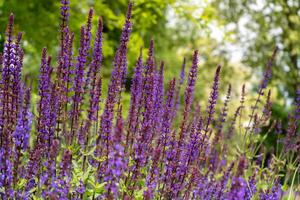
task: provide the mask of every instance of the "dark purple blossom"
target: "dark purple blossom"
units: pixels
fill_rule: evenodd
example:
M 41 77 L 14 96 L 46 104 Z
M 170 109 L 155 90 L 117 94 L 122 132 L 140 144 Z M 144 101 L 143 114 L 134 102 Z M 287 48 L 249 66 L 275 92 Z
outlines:
M 108 166 L 106 170 L 104 181 L 108 182 L 107 183 L 105 187 L 106 187 L 107 193 L 107 197 L 108 199 L 112 198 L 112 197 L 116 199 L 119 197 L 118 184 L 122 175 L 126 165 L 124 157 L 124 148 L 122 144 L 123 136 L 124 135 L 123 120 L 121 115 L 122 111 L 120 107 L 118 114 L 114 132 L 113 143 L 111 148 L 112 148 L 108 156 Z
M 14 132 L 13 135 L 14 140 L 15 148 L 22 149 L 20 150 L 26 151 L 27 148 L 29 143 L 29 139 L 32 121 L 32 114 L 30 110 L 30 94 L 31 90 L 30 89 L 26 89 L 25 93 L 25 97 L 20 99 L 24 99 L 24 106 L 23 103 L 21 105 L 22 107 L 19 113 L 16 127 Z
M 179 78 L 179 84 L 177 86 L 175 94 L 175 99 L 174 110 L 173 108 L 174 112 L 173 117 L 176 117 L 178 109 L 179 109 L 180 105 L 180 98 L 181 100 L 180 95 L 181 89 L 185 79 L 185 74 L 186 62 L 186 58 L 184 58 L 182 65 L 182 66 Z
M 154 132 L 154 118 L 155 114 L 154 109 L 155 101 L 156 83 L 157 85 L 156 78 L 156 73 L 154 59 L 154 44 L 153 40 L 151 40 L 148 54 L 148 58 L 145 67 L 145 75 L 143 87 L 144 92 L 142 98 L 144 110 L 142 114 L 143 118 L 141 124 L 140 133 L 138 137 L 137 142 L 134 147 L 135 152 L 134 156 L 135 164 L 135 171 L 143 167 L 147 164 L 149 155 L 151 151 L 151 147 L 150 145 L 152 141 Z
M 276 55 L 278 50 L 278 47 L 276 47 L 271 57 L 268 61 L 266 67 L 266 68 L 263 75 L 263 79 L 260 86 L 260 89 L 265 89 L 267 86 L 272 76 L 272 68 L 274 61 Z
M 256 172 L 254 172 L 254 173 L 250 178 L 247 184 L 248 187 L 247 187 L 246 191 L 245 200 L 251 200 L 251 199 L 255 194 L 257 190 L 256 183 L 257 183 L 256 178 Z
M 50 117 L 51 111 L 50 103 L 51 97 L 51 77 L 52 69 L 50 65 L 51 60 L 50 56 L 47 60 L 47 51 L 45 47 L 42 52 L 41 66 L 40 70 L 39 81 L 39 88 L 38 92 L 40 96 L 39 106 L 38 109 L 39 113 L 38 124 L 38 138 L 39 142 L 49 144 L 51 137 L 52 137 L 49 132 L 49 127 L 51 127 Z
M 261 195 L 259 196 L 260 200 L 280 200 L 282 196 L 282 192 L 281 185 L 277 182 L 279 181 L 276 181 L 271 189 L 268 190 L 259 194 Z
M 208 114 L 207 116 L 207 120 L 206 125 L 205 132 L 207 132 L 209 131 L 208 128 L 210 124 L 214 119 L 215 107 L 217 102 L 218 96 L 219 84 L 220 72 L 221 68 L 220 64 L 217 68 L 214 79 L 214 84 L 213 82 L 212 90 L 210 94 L 209 101 L 209 103 L 206 110 Z
M 239 177 L 233 177 L 232 180 L 231 187 L 228 193 L 227 194 L 227 199 L 236 200 L 245 199 L 246 191 L 247 187 L 247 183 L 246 182 L 243 178 Z
M 300 83 L 296 92 L 295 108 L 295 119 L 298 121 L 295 123 L 299 124 L 300 118 Z
M 188 114 L 190 111 L 194 96 L 194 90 L 196 82 L 198 70 L 198 50 L 194 51 L 192 66 L 189 73 L 188 82 L 185 91 L 185 97 L 184 95 L 185 101 L 185 105 L 183 113 L 183 117 L 182 122 L 180 126 L 180 130 L 177 149 L 176 157 L 178 157 L 180 152 L 182 143 L 184 143 L 186 134 L 187 124 L 187 120 Z
M 127 46 L 129 38 L 131 31 L 131 25 L 132 27 L 131 21 L 132 3 L 129 3 L 126 18 L 125 24 L 122 32 L 120 41 L 120 45 L 117 51 L 113 62 L 114 66 L 111 76 L 110 82 L 108 88 L 108 92 L 103 113 L 101 117 L 100 134 L 98 138 L 97 145 L 100 141 L 104 144 L 106 151 L 106 157 L 110 153 L 108 152 L 109 146 L 109 141 L 111 137 L 112 122 L 114 114 L 114 108 L 120 97 L 123 85 L 123 82 L 126 74 L 127 68 L 127 51 L 128 47 Z M 97 149 L 96 154 L 99 154 L 100 149 Z
M 75 70 L 75 75 L 73 88 L 74 92 L 74 94 L 72 98 L 72 105 L 71 116 L 72 120 L 71 125 L 72 128 L 71 133 L 71 140 L 73 140 L 73 136 L 77 136 L 74 134 L 77 133 L 78 129 L 79 117 L 81 110 L 80 110 L 83 97 L 83 94 L 84 90 L 83 90 L 85 74 L 85 66 L 87 59 L 89 47 L 89 39 L 85 38 L 90 35 L 89 34 L 87 28 L 83 27 L 81 27 L 81 34 L 80 43 L 79 54 L 77 58 L 77 62 Z
M 220 140 L 222 136 L 224 123 L 225 123 L 228 113 L 228 104 L 230 100 L 231 94 L 231 84 L 229 84 L 226 96 L 223 107 L 222 107 L 217 124 L 216 129 L 216 134 L 213 141 L 213 146 L 217 145 L 217 144 Z
M 126 138 L 126 147 L 131 149 L 134 139 L 137 133 L 139 116 L 141 108 L 142 93 L 143 81 L 143 68 L 142 53 L 142 49 L 139 57 L 136 63 L 136 66 L 134 70 L 134 74 L 132 82 L 131 91 L 131 96 L 129 112 L 128 117 L 128 130 Z
M 69 199 L 68 196 L 70 192 L 69 189 L 70 191 L 71 184 L 70 186 L 71 174 L 71 161 L 72 157 L 71 152 L 67 151 L 64 151 L 62 159 L 60 165 L 60 171 L 58 177 L 52 181 L 51 186 L 51 191 L 49 191 L 49 195 L 50 199 L 52 198 L 56 198 L 64 200 L 68 200 Z
M 70 0 L 61 0 L 61 25 L 62 29 L 66 26 L 69 20 L 70 12 Z

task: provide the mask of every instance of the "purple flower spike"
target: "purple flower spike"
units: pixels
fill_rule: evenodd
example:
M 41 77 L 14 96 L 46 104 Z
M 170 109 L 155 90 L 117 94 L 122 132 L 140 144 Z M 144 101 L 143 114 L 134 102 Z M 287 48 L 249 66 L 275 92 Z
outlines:
M 139 116 L 141 108 L 142 93 L 143 81 L 143 68 L 142 53 L 142 49 L 141 49 L 139 58 L 138 59 L 136 63 L 136 66 L 134 70 L 134 74 L 132 82 L 131 91 L 131 98 L 129 111 L 128 118 L 128 130 L 126 138 L 126 147 L 130 149 L 131 149 L 135 137 L 137 133 Z
M 17 56 L 17 51 L 16 46 L 13 42 L 13 35 L 12 37 L 14 21 L 14 16 L 12 13 L 9 18 L 9 21 L 6 32 L 6 40 L 4 44 L 3 57 L 3 64 L 1 84 L 2 86 L 1 97 L 0 126 L 0 141 L 1 147 L 9 149 L 11 138 L 11 130 L 7 127 L 13 126 L 12 122 L 16 120 L 11 117 L 13 117 L 12 113 L 13 111 L 10 105 L 11 93 L 12 88 L 11 83 L 11 76 L 13 75 L 16 68 Z M 8 156 L 7 151 L 3 156 Z
M 182 66 L 179 78 L 179 84 L 177 86 L 175 94 L 175 103 L 173 111 L 174 112 L 173 117 L 176 117 L 178 109 L 179 109 L 180 105 L 180 94 L 182 86 L 184 82 L 185 76 L 186 60 L 186 58 L 184 58 L 182 65 Z
M 233 177 L 232 180 L 231 186 L 230 190 L 227 195 L 227 199 L 236 200 L 245 199 L 246 191 L 247 187 L 248 187 L 246 182 L 243 178 L 239 177 Z
M 220 73 L 221 67 L 220 64 L 217 68 L 214 79 L 214 81 L 211 93 L 210 92 L 209 103 L 207 107 L 207 113 L 208 113 L 206 125 L 205 131 L 206 133 L 210 130 L 208 128 L 211 123 L 214 119 L 215 108 L 217 101 L 218 97 L 219 83 Z
M 186 141 L 187 133 L 188 125 L 187 127 L 188 121 L 188 115 L 191 109 L 192 104 L 194 95 L 194 90 L 196 82 L 198 70 L 198 50 L 194 51 L 192 66 L 189 73 L 188 81 L 187 86 L 185 92 L 185 105 L 183 113 L 183 118 L 181 122 L 179 135 L 178 140 L 174 143 L 170 141 L 170 145 L 172 146 L 172 150 L 169 150 L 167 155 L 168 159 L 165 176 L 165 180 L 164 180 L 167 185 L 166 191 L 172 192 L 172 198 L 176 198 L 180 190 L 180 185 L 179 180 L 182 174 L 184 174 L 185 169 L 183 169 L 182 166 L 185 168 L 185 159 L 181 159 L 185 153 Z M 174 140 L 175 138 L 175 131 L 174 133 Z
M 72 104 L 71 117 L 71 138 L 68 138 L 68 142 L 72 143 L 74 137 L 76 133 L 78 133 L 78 137 L 79 143 L 83 144 L 82 137 L 83 139 L 82 133 L 78 130 L 79 128 L 78 124 L 80 123 L 79 120 L 81 111 L 81 107 L 84 95 L 83 96 L 86 82 L 85 79 L 85 67 L 89 53 L 90 48 L 91 32 L 91 22 L 93 14 L 93 9 L 91 9 L 90 8 L 86 27 L 81 27 L 79 54 L 77 60 L 75 71 L 74 85 L 73 86 L 74 94 L 72 98 L 73 102 Z
M 95 41 L 94 43 L 93 58 L 88 70 L 87 75 L 85 88 L 87 88 L 90 83 L 90 82 L 94 80 L 96 76 L 100 71 L 103 58 L 102 46 L 103 40 L 103 24 L 101 16 L 98 21 L 98 28 Z
M 127 53 L 129 38 L 131 31 L 132 26 L 131 21 L 132 3 L 129 3 L 126 18 L 125 24 L 122 32 L 120 41 L 120 45 L 118 49 L 113 62 L 114 64 L 114 68 L 112 72 L 110 82 L 108 88 L 108 92 L 103 113 L 101 117 L 100 124 L 100 133 L 96 143 L 98 147 L 100 142 L 102 142 L 102 147 L 105 147 L 105 154 L 108 157 L 110 146 L 109 142 L 111 138 L 112 121 L 114 117 L 114 108 L 117 103 L 120 102 L 122 87 L 123 87 L 124 79 L 126 75 L 127 67 Z M 100 156 L 101 151 L 104 150 L 97 147 L 96 152 L 96 156 Z M 103 174 L 103 171 L 100 171 L 100 174 Z
M 221 136 L 223 129 L 224 124 L 226 120 L 228 112 L 228 104 L 230 100 L 231 94 L 231 84 L 229 84 L 226 96 L 223 107 L 222 107 L 220 115 L 218 121 L 216 129 L 217 129 L 215 137 L 213 141 L 213 146 L 215 146 L 219 141 L 222 136 Z
M 19 149 L 19 148 L 23 150 L 24 152 L 27 149 L 29 140 L 29 135 L 31 127 L 32 119 L 32 115 L 30 111 L 30 94 L 31 90 L 29 89 L 27 89 L 25 94 L 24 101 L 24 106 L 23 104 L 19 114 L 16 128 L 13 134 L 15 146 Z
M 262 192 L 259 197 L 260 199 L 261 200 L 280 200 L 282 197 L 282 192 L 283 194 L 280 183 L 277 181 L 276 180 L 272 188 L 271 189 L 266 191 L 267 192 Z
M 179 155 L 182 150 L 182 146 L 185 142 L 185 140 L 187 128 L 188 113 L 190 112 L 194 96 L 194 90 L 196 83 L 197 76 L 198 70 L 198 50 L 197 50 L 195 51 L 194 52 L 192 66 L 189 73 L 188 81 L 187 86 L 185 90 L 185 105 L 183 113 L 183 118 L 180 127 L 180 131 L 179 135 L 178 144 L 176 152 L 176 159 L 179 159 Z
M 61 27 L 62 29 L 67 26 L 69 20 L 70 14 L 70 0 L 61 0 Z
M 232 138 L 232 136 L 234 132 L 235 127 L 237 119 L 237 118 L 240 114 L 241 107 L 238 107 L 236 110 L 233 118 L 229 128 L 228 130 L 227 137 L 228 139 Z
M 295 108 L 295 114 L 296 124 L 299 124 L 300 118 L 300 85 L 299 83 L 298 88 L 296 92 Z
M 88 116 L 87 120 L 86 120 L 82 130 L 81 131 L 81 137 L 85 136 L 85 142 L 84 140 L 85 145 L 88 143 L 89 137 L 90 128 L 92 124 L 93 121 L 97 121 L 98 119 L 98 114 L 99 108 L 100 98 L 102 94 L 102 81 L 101 77 L 97 78 L 97 75 L 99 75 L 101 67 L 103 55 L 102 54 L 102 42 L 103 38 L 102 34 L 103 28 L 102 22 L 102 18 L 99 18 L 98 25 L 98 29 L 94 45 L 93 59 L 89 67 L 85 84 L 85 90 L 87 91 L 89 84 L 90 86 L 90 92 L 89 90 L 90 96 L 89 103 Z M 79 138 L 79 142 L 81 143 L 83 142 L 83 138 Z
M 163 114 L 162 103 L 163 105 L 164 93 L 164 62 L 161 62 L 159 72 L 156 72 L 156 83 L 157 85 L 155 93 L 155 98 L 154 109 L 158 112 L 155 112 L 153 121 L 154 119 L 155 130 L 154 134 L 152 137 L 153 138 L 158 134 L 155 134 L 161 132 L 162 125 L 161 122 L 161 118 Z
M 80 110 L 83 97 L 83 91 L 85 71 L 85 65 L 87 61 L 87 59 L 89 48 L 89 39 L 86 38 L 89 37 L 89 33 L 87 29 L 85 27 L 81 27 L 81 34 L 80 43 L 79 54 L 77 58 L 77 62 L 75 72 L 74 84 L 73 86 L 74 94 L 72 98 L 73 103 L 72 101 L 71 120 L 71 137 L 68 142 L 72 143 L 74 137 L 78 130 L 79 117 L 81 112 L 81 110 Z
M 192 66 L 189 73 L 188 81 L 187 86 L 185 92 L 185 112 L 189 112 L 190 110 L 194 95 L 194 89 L 196 82 L 198 70 L 198 52 L 197 49 L 194 53 L 193 57 L 193 61 Z
M 182 66 L 180 75 L 179 84 L 182 85 L 184 81 L 185 75 L 186 62 L 186 58 L 184 58 Z
M 47 61 L 47 52 L 46 48 L 44 48 L 42 54 L 41 65 L 39 79 L 39 88 L 38 92 L 40 97 L 40 100 L 38 109 L 39 113 L 38 124 L 38 138 L 39 142 L 43 143 L 47 142 L 47 144 L 50 140 L 49 129 L 50 126 L 51 128 L 50 119 L 50 115 L 51 111 L 50 107 L 51 93 L 51 77 L 52 69 L 50 65 L 51 58 L 49 57 Z M 50 148 L 49 145 L 48 148 Z
M 163 151 L 163 155 L 164 155 L 166 147 L 168 141 L 170 141 L 171 135 L 170 137 L 172 122 L 172 110 L 175 103 L 174 94 L 175 93 L 176 79 L 174 78 L 170 81 L 169 86 L 167 93 L 167 98 L 164 107 L 165 107 L 164 112 L 162 118 L 162 128 L 161 141 L 159 141 L 160 144 L 161 142 L 164 148 Z
M 108 167 L 106 170 L 105 178 L 104 179 L 107 183 L 105 187 L 106 187 L 107 193 L 107 199 L 112 199 L 113 196 L 115 198 L 113 199 L 118 199 L 119 195 L 118 186 L 118 182 L 119 182 L 124 170 L 126 165 L 124 157 L 124 148 L 121 142 L 122 142 L 124 131 L 123 119 L 121 114 L 122 112 L 122 106 L 118 112 L 114 133 L 114 136 L 112 148 L 108 156 Z
M 270 59 L 268 61 L 266 68 L 264 72 L 263 79 L 261 83 L 260 88 L 261 90 L 266 88 L 269 82 L 272 77 L 272 68 L 275 57 L 278 51 L 278 47 L 275 47 L 275 50 L 274 50 L 272 55 Z
M 250 177 L 250 181 L 249 179 L 247 186 L 248 185 L 247 189 L 246 190 L 245 200 L 251 200 L 251 199 L 255 194 L 257 190 L 256 185 L 256 172 L 254 172 L 254 174 Z
M 13 70 L 12 71 L 13 78 L 12 82 L 12 91 L 15 96 L 15 98 L 13 98 L 13 103 L 12 101 L 13 107 L 12 109 L 13 113 L 14 121 L 18 121 L 16 119 L 18 115 L 19 111 L 20 103 L 20 96 L 19 96 L 21 91 L 20 91 L 22 86 L 21 85 L 21 73 L 23 65 L 23 61 L 24 53 L 20 45 L 22 37 L 22 33 L 19 33 L 17 39 L 15 46 L 16 56 L 15 62 L 15 66 Z
M 60 164 L 60 170 L 59 175 L 56 179 L 52 181 L 51 186 L 51 191 L 49 191 L 49 195 L 50 199 L 54 198 L 63 199 L 61 200 L 66 200 L 70 199 L 68 198 L 70 191 L 69 192 L 71 185 L 70 186 L 71 174 L 71 165 L 72 155 L 70 151 L 66 150 L 65 150 L 63 154 L 62 160 Z
M 151 40 L 149 49 L 147 62 L 145 66 L 145 72 L 144 87 L 143 89 L 144 93 L 143 95 L 144 105 L 143 120 L 141 126 L 141 133 L 140 137 L 138 141 L 138 146 L 137 155 L 141 157 L 141 166 L 144 166 L 146 164 L 148 156 L 146 152 L 149 152 L 150 148 L 149 144 L 150 144 L 153 138 L 154 130 L 154 124 L 155 112 L 154 114 L 155 102 L 156 88 L 157 84 L 156 73 L 154 59 L 154 42 L 155 41 Z

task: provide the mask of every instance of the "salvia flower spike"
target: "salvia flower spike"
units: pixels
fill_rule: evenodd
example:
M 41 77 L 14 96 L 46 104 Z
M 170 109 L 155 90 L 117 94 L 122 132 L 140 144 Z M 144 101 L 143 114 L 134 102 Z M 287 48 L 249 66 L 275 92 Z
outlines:
M 293 180 L 289 174 L 298 174 L 299 156 L 296 156 L 299 149 L 299 139 L 297 133 L 299 126 L 299 87 L 296 93 L 294 109 L 289 115 L 287 129 L 282 119 L 273 119 L 272 110 L 271 92 L 268 88 L 272 74 L 272 68 L 277 47 L 269 60 L 258 88 L 258 96 L 253 106 L 249 110 L 244 83 L 239 105 L 232 115 L 230 100 L 234 98 L 235 85 L 229 85 L 223 105 L 219 105 L 218 97 L 221 92 L 221 66 L 217 67 L 206 109 L 202 111 L 202 101 L 198 101 L 198 93 L 204 90 L 196 88 L 199 55 L 197 50 L 194 52 L 185 90 L 181 92 L 185 79 L 185 66 L 188 61 L 184 59 L 178 79 L 172 77 L 168 80 L 164 70 L 168 63 L 156 60 L 154 42 L 151 38 L 147 59 L 143 61 L 142 50 L 135 64 L 130 93 L 130 104 L 126 105 L 124 95 L 125 81 L 129 77 L 127 56 L 132 25 L 133 3 L 129 3 L 119 45 L 112 63 L 112 73 L 107 87 L 103 86 L 107 81 L 102 77 L 104 31 L 102 18 L 99 18 L 96 30 L 96 37 L 92 37 L 93 22 L 92 17 L 97 10 L 89 9 L 86 24 L 81 27 L 78 53 L 74 51 L 74 36 L 69 25 L 70 17 L 70 0 L 61 0 L 60 39 L 58 55 L 49 55 L 46 48 L 42 49 L 41 61 L 37 88 L 27 85 L 28 78 L 22 78 L 24 52 L 22 48 L 22 32 L 14 37 L 14 14 L 9 17 L 3 51 L 0 56 L 0 199 L 6 200 L 15 199 L 75 199 L 190 199 L 263 199 L 278 200 L 284 198 L 285 193 L 282 189 L 287 188 Z M 264 148 L 265 142 L 257 139 L 264 135 L 269 137 L 271 132 L 276 133 L 277 152 L 281 149 L 282 153 L 274 153 Z M 244 133 L 244 152 L 230 144 Z M 108 88 L 107 94 L 102 96 L 102 88 Z M 246 127 L 242 126 L 244 119 L 249 123 Z M 247 137 L 249 132 L 256 133 L 253 137 Z M 281 163 L 287 166 L 286 171 L 282 170 Z M 259 145 L 259 152 L 252 151 Z M 220 112 L 216 121 L 215 112 Z M 248 109 L 251 115 L 246 116 Z M 52 57 L 58 59 L 51 62 Z M 268 132 L 264 131 L 269 125 Z M 238 122 L 239 129 L 235 128 Z M 270 163 L 265 166 L 261 163 Z M 272 159 L 268 161 L 269 154 Z

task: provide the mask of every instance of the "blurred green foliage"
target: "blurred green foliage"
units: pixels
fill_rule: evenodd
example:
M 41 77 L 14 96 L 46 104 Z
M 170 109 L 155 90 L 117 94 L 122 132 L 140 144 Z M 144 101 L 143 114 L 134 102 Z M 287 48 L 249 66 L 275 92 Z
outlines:
M 226 0 L 212 0 L 206 8 L 208 12 L 213 13 L 213 18 L 216 18 L 220 25 L 226 27 L 224 31 L 228 38 L 231 42 L 242 46 L 244 51 L 243 62 L 256 69 L 264 67 L 264 62 L 266 57 L 272 48 L 273 50 L 276 44 L 280 50 L 277 59 L 277 63 L 273 71 L 274 73 L 273 84 L 276 85 L 281 94 L 278 97 L 286 97 L 295 98 L 295 92 L 300 81 L 300 25 L 300 2 L 297 0 L 266 0 L 262 1 L 258 0 L 242 0 L 238 1 Z
M 242 84 L 247 82 L 247 89 L 248 99 L 252 99 L 251 95 L 255 90 L 261 76 L 262 70 L 276 43 L 280 48 L 280 53 L 274 68 L 274 77 L 272 81 L 272 99 L 276 98 L 276 103 L 273 108 L 275 116 L 286 118 L 287 108 L 286 97 L 293 97 L 296 85 L 299 80 L 299 24 L 299 4 L 287 2 L 283 0 L 277 1 L 264 1 L 260 5 L 260 1 L 234 1 L 228 0 L 224 1 L 216 0 L 211 1 L 189 0 L 134 0 L 133 20 L 133 31 L 130 39 L 128 56 L 129 62 L 129 81 L 132 74 L 136 59 L 142 46 L 145 59 L 150 39 L 155 39 L 156 62 L 165 61 L 166 81 L 170 80 L 174 76 L 178 77 L 183 57 L 188 59 L 187 68 L 191 63 L 191 57 L 193 49 L 199 49 L 200 55 L 200 62 L 199 79 L 197 86 L 196 99 L 207 99 L 210 91 L 212 77 L 218 64 L 222 64 L 221 95 L 221 100 L 229 83 L 233 84 L 233 104 L 237 105 Z M 15 34 L 20 31 L 24 33 L 23 45 L 25 52 L 24 71 L 33 81 L 35 90 L 37 81 L 41 50 L 45 46 L 55 60 L 58 51 L 60 12 L 60 0 L 0 0 L 0 51 L 2 51 L 5 31 L 9 14 L 13 12 L 15 16 Z M 93 30 L 93 37 L 95 34 L 98 17 L 102 16 L 104 23 L 104 60 L 102 74 L 104 78 L 104 95 L 106 88 L 115 51 L 117 48 L 127 7 L 128 0 L 71 0 L 71 7 L 70 28 L 75 34 L 75 52 L 78 48 L 80 27 L 85 24 L 89 7 L 94 7 Z M 229 43 L 243 47 L 243 60 L 237 63 L 231 62 L 229 53 L 232 49 L 225 45 Z M 248 32 L 255 33 L 257 37 L 249 38 L 239 27 L 239 22 L 246 17 L 245 26 Z M 222 34 L 214 35 L 211 27 L 221 28 Z M 201 101 L 201 106 L 205 107 L 206 101 Z M 51 65 L 57 66 L 54 60 Z M 251 71 L 248 66 L 256 70 Z M 130 98 L 125 96 L 126 102 Z
M 1 45 L 0 50 L 3 48 L 4 34 L 9 14 L 14 12 L 15 18 L 15 32 L 23 32 L 24 36 L 23 44 L 25 51 L 25 73 L 33 76 L 37 76 L 41 49 L 46 46 L 53 57 L 57 56 L 59 36 L 60 1 L 56 0 L 5 0 L 0 3 L 0 28 L 1 32 L 0 41 Z M 122 26 L 124 21 L 124 16 L 126 12 L 128 1 L 124 0 L 113 1 L 109 0 L 88 0 L 84 1 L 80 0 L 71 0 L 71 9 L 70 28 L 75 34 L 75 47 L 78 47 L 80 27 L 85 23 L 89 8 L 93 7 L 95 11 L 93 22 L 94 27 L 93 32 L 95 34 L 98 17 L 102 16 L 104 23 L 104 51 L 105 63 L 108 69 L 118 44 Z M 131 37 L 129 56 L 129 66 L 132 68 L 140 48 L 146 45 L 152 36 L 157 41 L 156 48 L 161 52 L 167 50 L 170 43 L 165 42 L 167 37 L 163 27 L 166 25 L 166 17 L 167 6 L 172 4 L 175 0 L 156 0 L 152 1 L 142 0 L 136 0 L 134 3 L 133 21 L 134 25 L 133 33 Z M 109 75 L 105 70 L 104 77 Z

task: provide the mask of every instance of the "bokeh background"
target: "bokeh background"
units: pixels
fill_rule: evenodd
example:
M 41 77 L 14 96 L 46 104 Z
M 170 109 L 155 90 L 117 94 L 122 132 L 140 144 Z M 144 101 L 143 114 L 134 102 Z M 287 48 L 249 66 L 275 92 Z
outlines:
M 272 90 L 273 116 L 286 121 L 287 113 L 294 103 L 296 87 L 299 83 L 300 63 L 300 2 L 296 0 L 133 0 L 134 4 L 133 19 L 133 31 L 130 42 L 128 55 L 129 61 L 128 90 L 135 61 L 142 46 L 145 56 L 151 37 L 155 42 L 155 51 L 157 62 L 165 61 L 165 75 L 167 80 L 179 75 L 183 57 L 187 58 L 189 68 L 193 50 L 198 49 L 200 53 L 200 73 L 197 85 L 196 97 L 204 108 L 208 96 L 214 72 L 218 63 L 223 66 L 222 72 L 221 89 L 224 92 L 230 82 L 233 88 L 233 103 L 237 106 L 242 85 L 246 84 L 248 102 L 251 103 L 262 75 L 264 66 L 276 45 L 280 48 L 273 70 L 273 76 L 270 87 Z M 58 50 L 60 0 L 0 0 L 0 51 L 2 51 L 6 26 L 8 17 L 12 11 L 15 15 L 15 31 L 24 33 L 23 45 L 25 52 L 24 71 L 32 80 L 35 89 L 39 70 L 40 55 L 42 47 L 47 47 L 51 55 L 55 58 Z M 104 62 L 102 74 L 106 81 L 110 76 L 111 62 L 118 44 L 128 0 L 71 0 L 71 9 L 70 28 L 75 34 L 75 46 L 78 46 L 80 27 L 85 23 L 89 7 L 93 7 L 95 11 L 93 34 L 95 31 L 98 17 L 102 16 L 104 23 Z

